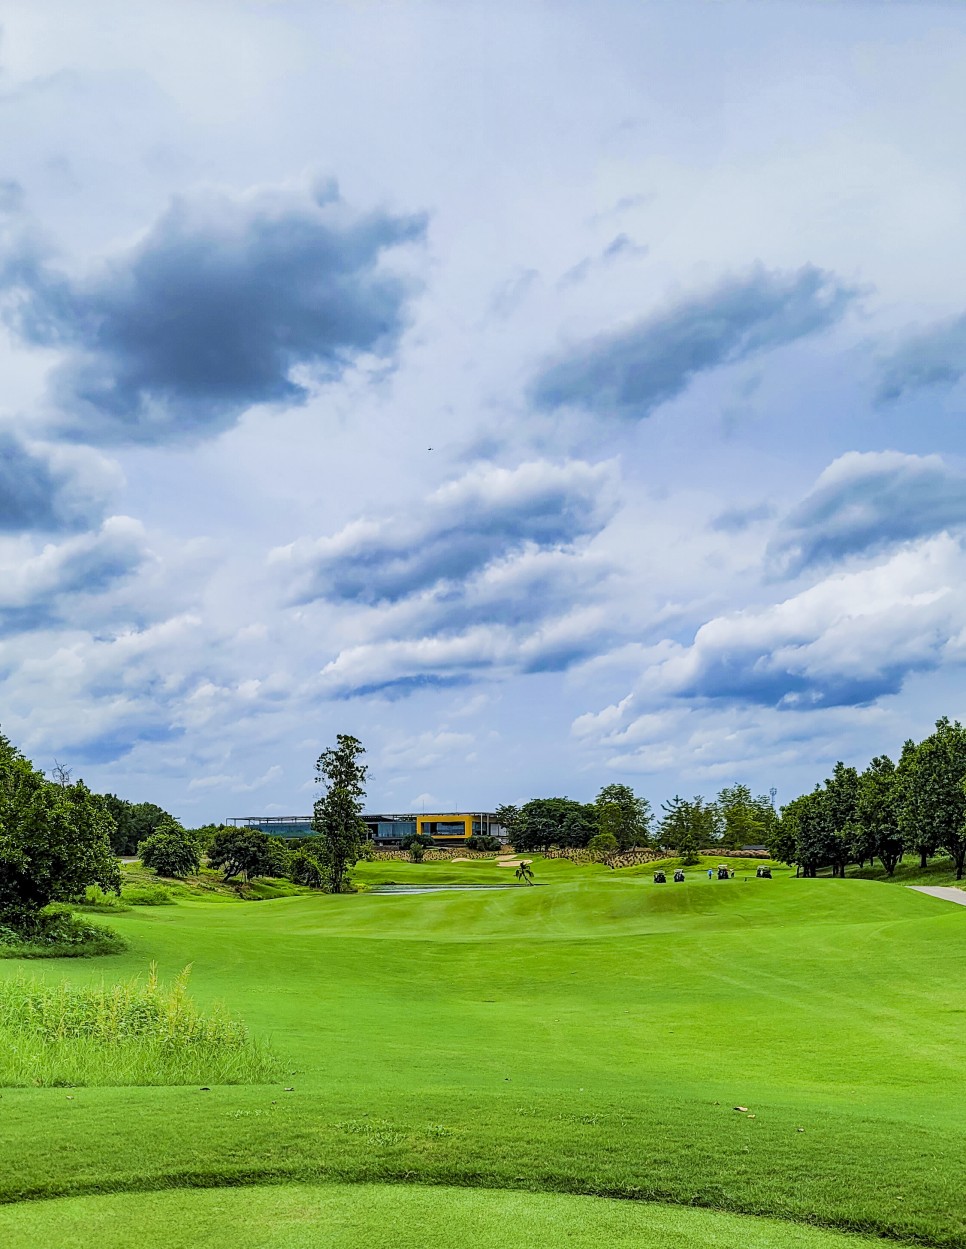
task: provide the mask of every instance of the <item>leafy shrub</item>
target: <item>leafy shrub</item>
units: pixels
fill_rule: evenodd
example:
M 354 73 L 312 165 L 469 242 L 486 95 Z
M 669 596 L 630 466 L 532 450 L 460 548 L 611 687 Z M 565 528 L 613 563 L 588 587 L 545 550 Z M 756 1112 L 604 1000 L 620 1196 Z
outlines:
M 434 844 L 433 838 L 426 834 L 418 833 L 410 836 L 402 842 L 402 849 L 408 851 L 411 861 L 417 863 L 422 862 L 427 850 L 433 848 Z
M 466 842 L 466 846 L 469 850 L 491 852 L 501 850 L 501 843 L 498 837 L 490 835 L 484 834 L 471 836 Z
M 74 914 L 67 905 L 53 903 L 38 914 L 28 932 L 0 923 L 0 958 L 43 958 L 88 957 L 122 952 L 127 946 L 120 936 L 112 931 Z
M 328 882 L 328 877 L 326 871 L 314 856 L 308 851 L 304 849 L 298 849 L 291 855 L 288 867 L 290 878 L 294 883 L 320 889 L 325 888 Z
M 138 855 L 143 865 L 166 877 L 181 878 L 197 872 L 200 866 L 197 849 L 189 834 L 173 820 L 164 820 L 152 835 L 138 845 Z

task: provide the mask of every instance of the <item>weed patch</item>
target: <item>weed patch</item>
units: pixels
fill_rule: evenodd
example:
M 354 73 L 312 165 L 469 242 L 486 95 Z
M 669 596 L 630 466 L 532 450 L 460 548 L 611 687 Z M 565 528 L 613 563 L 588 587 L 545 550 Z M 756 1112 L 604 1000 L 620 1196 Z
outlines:
M 271 1051 L 251 1039 L 244 1025 L 222 1008 L 203 1014 L 187 994 L 188 967 L 168 987 L 160 982 L 153 964 L 146 979 L 76 988 L 65 981 L 55 985 L 24 974 L 0 984 L 0 1083 L 7 1086 L 41 1086 L 215 1084 L 260 1083 L 278 1077 L 279 1065 Z

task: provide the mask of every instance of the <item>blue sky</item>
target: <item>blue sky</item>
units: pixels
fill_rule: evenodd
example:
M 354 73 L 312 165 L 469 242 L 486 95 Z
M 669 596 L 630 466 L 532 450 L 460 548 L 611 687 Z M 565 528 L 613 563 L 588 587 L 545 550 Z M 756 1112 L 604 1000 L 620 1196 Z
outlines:
M 314 757 L 342 731 L 367 745 L 373 808 L 484 807 L 554 793 L 589 799 L 603 783 L 625 781 L 655 801 L 742 781 L 787 800 L 826 775 L 837 757 L 859 764 L 926 732 L 938 714 L 966 716 L 966 124 L 966 13 L 960 3 L 392 3 L 13 1 L 4 7 L 0 68 L 0 725 L 43 768 L 60 759 L 95 787 L 161 803 L 187 822 L 310 809 Z

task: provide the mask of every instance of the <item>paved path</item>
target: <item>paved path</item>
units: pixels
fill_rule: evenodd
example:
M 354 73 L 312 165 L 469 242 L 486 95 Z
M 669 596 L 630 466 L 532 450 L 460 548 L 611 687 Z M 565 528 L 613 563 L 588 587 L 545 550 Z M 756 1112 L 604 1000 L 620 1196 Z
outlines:
M 966 890 L 948 886 L 908 886 L 908 888 L 966 906 Z

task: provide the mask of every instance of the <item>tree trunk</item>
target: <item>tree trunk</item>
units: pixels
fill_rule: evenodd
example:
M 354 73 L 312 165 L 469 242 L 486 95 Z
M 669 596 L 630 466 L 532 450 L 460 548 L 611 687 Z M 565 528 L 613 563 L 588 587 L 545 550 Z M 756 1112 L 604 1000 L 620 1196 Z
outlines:
M 927 852 L 920 850 L 920 869 L 925 869 L 928 865 L 928 856 Z
M 966 844 L 957 851 L 955 856 L 956 870 L 956 879 L 961 880 L 964 876 L 964 864 L 966 864 Z

